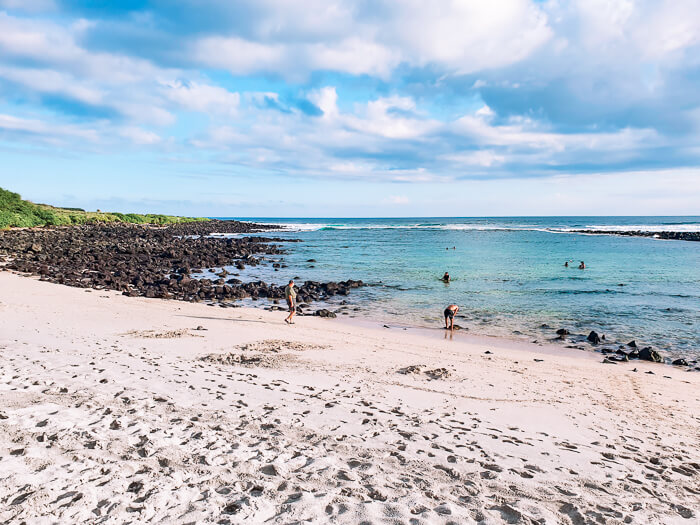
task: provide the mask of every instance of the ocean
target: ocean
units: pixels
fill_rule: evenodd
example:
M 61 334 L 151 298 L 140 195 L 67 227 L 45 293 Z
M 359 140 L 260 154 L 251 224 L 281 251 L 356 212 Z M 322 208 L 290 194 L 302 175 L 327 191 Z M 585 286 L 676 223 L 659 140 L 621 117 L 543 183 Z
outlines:
M 236 218 L 241 220 L 282 225 L 284 229 L 273 235 L 303 242 L 285 245 L 288 254 L 243 271 L 227 268 L 244 280 L 258 280 L 284 285 L 290 279 L 319 281 L 362 280 L 370 286 L 352 291 L 349 296 L 333 298 L 331 306 L 338 309 L 346 301 L 339 314 L 407 326 L 441 327 L 443 307 L 454 302 L 461 307 L 456 323 L 475 334 L 544 341 L 555 337 L 554 331 L 560 327 L 584 336 L 592 330 L 606 335 L 606 340 L 653 346 L 673 357 L 700 358 L 700 242 L 572 233 L 579 229 L 615 231 L 700 231 L 700 217 L 566 217 L 335 219 Z M 446 270 L 453 280 L 447 285 L 439 280 Z M 282 262 L 288 266 L 274 270 L 272 262 Z M 578 270 L 579 261 L 585 261 L 586 270 Z

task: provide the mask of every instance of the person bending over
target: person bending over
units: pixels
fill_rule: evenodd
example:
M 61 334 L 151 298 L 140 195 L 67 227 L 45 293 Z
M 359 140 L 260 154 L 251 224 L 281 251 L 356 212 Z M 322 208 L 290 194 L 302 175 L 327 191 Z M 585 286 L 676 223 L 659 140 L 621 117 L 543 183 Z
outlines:
M 454 330 L 454 317 L 459 310 L 459 306 L 451 304 L 444 310 L 445 324 L 445 329 Z
M 286 324 L 293 324 L 293 318 L 296 312 L 296 293 L 294 287 L 294 281 L 290 280 L 288 285 L 284 289 L 285 296 L 289 309 L 289 314 L 285 320 Z

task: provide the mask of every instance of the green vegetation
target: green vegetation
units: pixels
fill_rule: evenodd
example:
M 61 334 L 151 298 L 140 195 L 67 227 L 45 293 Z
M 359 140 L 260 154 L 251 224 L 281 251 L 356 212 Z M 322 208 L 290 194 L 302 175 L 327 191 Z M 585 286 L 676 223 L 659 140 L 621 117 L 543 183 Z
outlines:
M 81 224 L 114 223 L 153 224 L 160 225 L 209 220 L 204 218 L 192 218 L 151 214 L 126 214 L 114 212 L 89 212 L 76 208 L 59 208 L 43 204 L 36 204 L 21 199 L 21 195 L 0 188 L 0 230 L 12 227 L 63 226 Z

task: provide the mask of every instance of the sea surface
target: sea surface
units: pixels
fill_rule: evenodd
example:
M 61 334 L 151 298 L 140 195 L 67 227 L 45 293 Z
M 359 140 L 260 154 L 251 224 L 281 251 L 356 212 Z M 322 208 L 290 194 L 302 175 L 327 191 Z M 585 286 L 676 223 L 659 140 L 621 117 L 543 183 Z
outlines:
M 473 333 L 543 341 L 553 338 L 556 328 L 564 328 L 584 336 L 593 330 L 606 335 L 607 342 L 636 340 L 639 345 L 651 345 L 673 357 L 700 358 L 700 242 L 616 236 L 615 231 L 700 231 L 700 217 L 639 217 L 621 217 L 301 219 L 247 217 L 240 220 L 283 225 L 283 229 L 274 236 L 304 241 L 284 246 L 289 253 L 238 273 L 239 278 L 285 284 L 293 276 L 296 280 L 333 281 L 358 278 L 371 285 L 351 292 L 350 296 L 334 298 L 332 306 L 339 309 L 341 300 L 348 302 L 340 313 L 401 325 L 441 327 L 444 306 L 454 303 L 461 307 L 456 323 Z M 589 235 L 571 232 L 582 229 L 611 231 L 611 235 Z M 453 277 L 449 285 L 439 281 L 445 270 Z M 285 263 L 287 268 L 272 269 L 274 261 Z M 583 259 L 587 269 L 577 269 Z

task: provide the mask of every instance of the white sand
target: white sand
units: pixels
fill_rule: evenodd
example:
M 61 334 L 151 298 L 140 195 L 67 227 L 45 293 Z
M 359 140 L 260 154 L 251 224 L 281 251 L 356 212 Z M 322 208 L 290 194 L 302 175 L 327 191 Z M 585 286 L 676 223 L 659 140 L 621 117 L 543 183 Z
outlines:
M 298 523 L 699 523 L 700 507 L 700 374 L 649 363 L 602 364 L 599 355 L 549 352 L 535 344 L 525 352 L 502 340 L 475 343 L 460 333 L 451 340 L 398 329 L 368 328 L 317 318 L 298 318 L 294 327 L 283 324 L 284 314 L 126 297 L 110 292 L 68 288 L 0 271 L 0 522 L 19 523 Z M 234 365 L 199 360 L 202 355 L 235 353 Z M 425 371 L 445 368 L 450 376 L 432 379 Z M 416 374 L 397 372 L 411 365 L 424 365 Z

